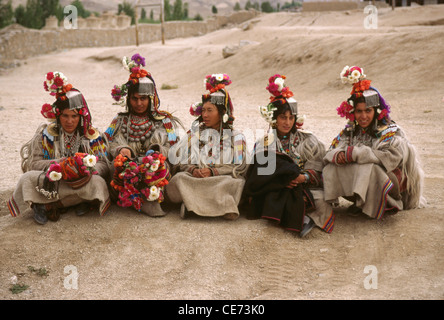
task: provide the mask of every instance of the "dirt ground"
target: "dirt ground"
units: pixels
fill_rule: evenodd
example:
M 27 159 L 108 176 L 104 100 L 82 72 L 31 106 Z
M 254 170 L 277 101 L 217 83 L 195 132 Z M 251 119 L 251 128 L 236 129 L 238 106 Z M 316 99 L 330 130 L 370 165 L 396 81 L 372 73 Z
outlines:
M 56 299 L 60 300 L 101 299 L 226 300 L 387 299 L 444 299 L 444 251 L 443 247 L 444 199 L 444 137 L 442 131 L 444 116 L 444 26 L 437 22 L 444 14 L 444 5 L 401 9 L 380 9 L 378 29 L 368 30 L 363 27 L 364 14 L 360 11 L 313 13 L 276 13 L 258 17 L 248 31 L 234 25 L 201 37 L 169 40 L 163 45 L 159 43 L 145 44 L 138 47 L 82 48 L 29 58 L 14 69 L 3 70 L 0 76 L 0 165 L 3 172 L 0 189 L 0 300 Z M 42 86 L 46 72 L 60 70 L 84 95 L 90 107 L 95 125 L 104 131 L 121 107 L 113 105 L 110 92 L 113 85 L 124 83 L 129 74 L 120 66 L 121 57 L 139 53 L 147 58 L 148 67 L 160 89 L 163 84 L 176 85 L 177 89 L 159 91 L 162 107 L 178 116 L 188 129 L 192 120 L 187 109 L 204 94 L 203 79 L 209 73 L 228 73 L 234 82 L 228 88 L 233 101 L 237 129 L 254 131 L 268 128 L 259 115 L 258 106 L 268 103 L 269 94 L 265 89 L 269 77 L 276 73 L 284 74 L 299 103 L 300 113 L 307 116 L 305 128 L 316 134 L 327 146 L 345 124 L 335 110 L 350 93 L 350 88 L 340 83 L 339 74 L 345 65 L 359 65 L 391 105 L 393 119 L 404 129 L 419 152 L 425 173 L 424 195 L 428 202 L 425 208 L 403 211 L 379 221 L 346 215 L 346 202 L 336 208 L 335 228 L 330 235 L 316 228 L 304 240 L 266 220 L 247 220 L 244 214 L 236 221 L 198 217 L 179 218 L 179 205 L 164 204 L 168 216 L 153 218 L 113 205 L 104 218 L 95 211 L 79 218 L 73 211 L 64 214 L 59 221 L 40 226 L 35 223 L 30 209 L 15 219 L 9 215 L 7 203 L 21 174 L 19 150 L 44 120 L 40 114 L 41 104 L 54 102 Z M 238 45 L 241 40 L 249 41 L 235 55 L 223 60 L 222 48 Z M 12 293 L 13 284 L 27 285 L 27 289 L 19 293 Z

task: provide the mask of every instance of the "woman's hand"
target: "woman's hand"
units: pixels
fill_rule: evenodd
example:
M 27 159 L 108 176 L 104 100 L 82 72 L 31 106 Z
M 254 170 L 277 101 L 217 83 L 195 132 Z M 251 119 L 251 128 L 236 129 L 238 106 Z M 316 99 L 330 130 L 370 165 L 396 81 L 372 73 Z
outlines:
M 305 175 L 304 174 L 300 174 L 298 177 L 291 181 L 290 182 L 287 186 L 287 188 L 292 189 L 298 185 L 299 184 L 305 183 L 307 179 Z
M 336 159 L 336 163 L 339 164 L 346 164 L 346 160 L 345 153 L 344 151 L 340 151 L 337 155 Z
M 130 149 L 126 148 L 122 148 L 120 151 L 120 154 L 123 156 L 128 158 L 129 159 L 133 158 L 131 157 L 131 153 Z
M 211 175 L 211 170 L 208 168 L 203 168 L 201 169 L 194 169 L 192 175 L 197 178 L 201 178 L 210 177 Z

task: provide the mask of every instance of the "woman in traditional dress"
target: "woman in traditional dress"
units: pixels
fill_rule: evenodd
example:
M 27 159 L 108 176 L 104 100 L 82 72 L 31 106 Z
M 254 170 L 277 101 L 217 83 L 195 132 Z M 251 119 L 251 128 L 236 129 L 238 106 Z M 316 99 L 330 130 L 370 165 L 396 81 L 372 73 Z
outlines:
M 423 185 L 423 173 L 414 146 L 409 142 L 400 126 L 390 119 L 390 107 L 377 89 L 371 86 L 371 81 L 367 80 L 362 68 L 356 66 L 350 67 L 346 66 L 340 74 L 343 84 L 348 83 L 353 86 L 351 96 L 345 101 L 337 109 L 339 115 L 348 119 L 348 123 L 345 127 L 333 141 L 324 159 L 326 165 L 323 170 L 325 199 L 330 202 L 337 202 L 340 196 L 354 203 L 347 210 L 352 215 L 363 213 L 372 218 L 381 219 L 385 213 L 395 213 L 400 210 L 418 207 L 425 203 L 422 193 Z
M 49 72 L 44 82 L 45 89 L 58 99 L 52 104 L 44 104 L 41 111 L 42 115 L 51 122 L 39 126 L 34 137 L 21 148 L 22 164 L 23 173 L 9 203 L 9 208 L 12 215 L 17 216 L 26 209 L 29 203 L 33 209 L 35 221 L 40 224 L 45 224 L 49 219 L 55 221 L 59 219 L 60 213 L 73 206 L 77 215 L 85 214 L 98 203 L 101 216 L 105 213 L 109 206 L 110 200 L 106 180 L 109 175 L 109 168 L 107 162 L 107 147 L 98 130 L 92 126 L 90 111 L 82 94 L 68 83 L 66 77 L 60 72 Z
M 227 74 L 213 74 L 205 78 L 206 88 L 211 93 L 202 95 L 202 101 L 191 106 L 190 113 L 198 118 L 193 123 L 185 138 L 170 151 L 170 159 L 174 156 L 181 171 L 174 175 L 167 187 L 167 195 L 172 202 L 181 203 L 180 215 L 184 219 L 190 211 L 200 216 L 216 217 L 221 216 L 227 219 L 233 220 L 238 218 L 239 214 L 238 206 L 240 201 L 245 180 L 244 176 L 247 170 L 246 157 L 246 143 L 243 134 L 233 129 L 234 118 L 232 101 L 225 87 L 232 83 Z
M 145 58 L 136 53 L 131 59 L 124 57 L 122 62 L 125 69 L 130 72 L 129 80 L 121 86 L 114 86 L 111 93 L 116 103 L 126 108 L 125 112 L 118 113 L 114 118 L 105 133 L 109 143 L 111 157 L 114 161 L 112 172 L 113 177 L 110 190 L 113 199 L 117 201 L 118 206 L 131 207 L 150 216 L 157 217 L 166 215 L 160 205 L 164 198 L 163 190 L 170 177 L 170 167 L 166 159 L 169 148 L 178 141 L 175 131 L 180 121 L 167 112 L 159 110 L 160 102 L 155 83 L 151 74 L 145 70 Z
M 278 221 L 279 225 L 289 230 L 298 232 L 301 237 L 305 236 L 316 226 L 329 233 L 333 231 L 334 221 L 332 206 L 324 201 L 322 178 L 323 158 L 325 154 L 325 147 L 314 134 L 302 129 L 305 116 L 298 116 L 297 101 L 293 98 L 293 94 L 285 83 L 285 76 L 277 74 L 269 78 L 267 89 L 272 95 L 270 103 L 266 106 L 260 108 L 261 115 L 269 124 L 272 130 L 264 137 L 258 140 L 254 149 L 254 162 L 249 173 L 245 187 L 245 195 L 250 198 L 251 205 L 249 218 L 264 218 Z M 266 167 L 271 170 L 266 171 Z

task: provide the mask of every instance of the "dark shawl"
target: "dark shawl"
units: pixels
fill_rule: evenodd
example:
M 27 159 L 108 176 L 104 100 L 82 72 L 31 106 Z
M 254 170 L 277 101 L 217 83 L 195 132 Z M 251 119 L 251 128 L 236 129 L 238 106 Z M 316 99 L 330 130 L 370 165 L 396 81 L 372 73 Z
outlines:
M 245 196 L 253 198 L 249 209 L 248 218 L 251 219 L 263 218 L 277 220 L 282 227 L 295 231 L 301 231 L 306 210 L 314 207 L 314 201 L 311 193 L 307 186 L 303 185 L 299 185 L 292 189 L 286 187 L 290 181 L 296 178 L 301 172 L 299 166 L 293 162 L 291 158 L 284 154 L 276 153 L 276 169 L 274 173 L 270 175 L 258 175 L 258 168 L 264 167 L 268 164 L 259 164 L 256 160 L 250 169 L 244 190 Z

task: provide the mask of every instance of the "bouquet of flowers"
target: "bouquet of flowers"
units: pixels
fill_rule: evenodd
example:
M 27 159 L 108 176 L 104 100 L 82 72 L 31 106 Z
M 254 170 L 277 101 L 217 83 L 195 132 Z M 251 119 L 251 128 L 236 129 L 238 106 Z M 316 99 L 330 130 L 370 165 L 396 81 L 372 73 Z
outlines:
M 276 122 L 276 120 L 273 120 L 273 115 L 275 110 L 277 110 L 277 108 L 271 103 L 270 103 L 266 106 L 260 106 L 259 108 L 261 116 L 269 123 L 272 124 Z
M 131 160 L 121 155 L 117 156 L 114 161 L 114 165 L 116 169 L 111 185 L 113 188 L 119 192 L 117 204 L 122 207 L 133 207 L 139 211 L 145 201 L 155 201 L 162 202 L 164 198 L 164 186 L 168 184 L 169 172 L 165 163 L 166 159 L 161 153 L 149 150 L 140 163 Z
M 285 85 L 285 81 L 286 77 L 284 75 L 276 74 L 269 78 L 269 83 L 266 88 L 273 96 L 272 99 L 276 97 L 280 97 L 281 96 L 285 98 L 289 98 L 293 96 L 293 94 L 290 90 L 288 86 Z
M 232 82 L 227 74 L 211 74 L 213 75 L 209 75 L 204 79 L 204 83 L 206 90 L 208 90 L 212 93 L 225 88 L 225 86 L 229 86 Z
M 55 72 L 51 72 L 47 73 L 46 78 L 43 84 L 46 91 L 50 92 L 50 95 L 55 96 L 61 95 L 71 90 L 72 89 L 72 85 L 67 82 L 68 81 L 66 77 L 63 73 L 57 71 Z
M 98 174 L 95 168 L 95 163 L 96 165 L 98 159 L 97 156 L 86 153 L 76 153 L 73 157 L 63 158 L 58 164 L 61 170 L 62 179 L 67 183 L 74 189 L 78 189 L 87 183 L 91 179 L 92 175 Z
M 38 181 L 36 188 L 37 191 L 49 199 L 58 199 L 58 183 L 61 179 L 65 181 L 74 189 L 79 188 L 89 182 L 91 176 L 98 173 L 94 168 L 97 161 L 97 157 L 86 153 L 76 153 L 74 157 L 65 158 L 59 162 L 52 160 L 48 169 L 45 174 L 42 187 Z
M 345 66 L 341 72 L 340 75 L 341 80 L 343 84 L 347 84 L 348 83 L 353 85 L 354 84 L 366 78 L 366 76 L 363 69 L 359 67 L 355 66 L 349 67 L 350 66 Z

